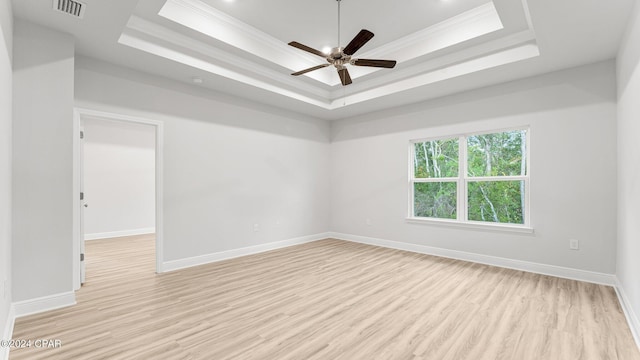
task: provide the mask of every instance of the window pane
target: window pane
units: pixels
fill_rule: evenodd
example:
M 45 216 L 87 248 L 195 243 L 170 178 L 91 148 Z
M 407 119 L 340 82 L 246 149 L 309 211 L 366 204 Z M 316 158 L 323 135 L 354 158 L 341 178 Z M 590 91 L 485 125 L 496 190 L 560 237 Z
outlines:
M 470 136 L 467 138 L 468 160 L 468 175 L 472 177 L 493 176 L 511 176 L 526 175 L 526 130 L 513 131 L 498 133 Z
M 436 218 L 457 219 L 457 182 L 430 182 L 428 183 L 414 183 L 414 216 L 419 217 L 427 217 Z
M 524 186 L 524 181 L 500 181 L 486 182 L 468 182 L 468 220 L 504 223 L 519 224 L 524 224 L 524 211 L 525 207 Z
M 458 177 L 458 163 L 459 149 L 458 138 L 447 139 L 424 142 L 414 144 L 414 173 L 416 178 L 433 178 L 454 177 Z

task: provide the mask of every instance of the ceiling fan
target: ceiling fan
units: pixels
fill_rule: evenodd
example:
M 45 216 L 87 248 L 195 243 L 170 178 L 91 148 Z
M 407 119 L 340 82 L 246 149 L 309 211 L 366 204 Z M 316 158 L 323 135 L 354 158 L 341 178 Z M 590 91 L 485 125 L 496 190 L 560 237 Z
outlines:
M 362 29 L 349 43 L 346 47 L 335 47 L 327 54 L 300 43 L 293 41 L 287 44 L 321 57 L 325 58 L 328 63 L 316 66 L 293 73 L 290 75 L 297 76 L 332 65 L 336 68 L 343 86 L 350 85 L 352 81 L 346 66 L 348 64 L 358 66 L 376 67 L 385 68 L 394 68 L 396 64 L 396 60 L 387 60 L 365 59 L 351 58 L 355 53 L 370 40 L 373 38 L 374 34 L 370 30 Z M 338 44 L 340 44 L 340 6 L 341 0 L 337 0 L 338 4 Z

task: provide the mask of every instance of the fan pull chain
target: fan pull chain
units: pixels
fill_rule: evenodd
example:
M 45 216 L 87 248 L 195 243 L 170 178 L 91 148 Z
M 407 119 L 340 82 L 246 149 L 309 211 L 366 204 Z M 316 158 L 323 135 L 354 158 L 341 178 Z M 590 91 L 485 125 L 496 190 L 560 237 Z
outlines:
M 346 87 L 344 86 L 342 87 L 343 91 L 343 106 L 346 106 Z

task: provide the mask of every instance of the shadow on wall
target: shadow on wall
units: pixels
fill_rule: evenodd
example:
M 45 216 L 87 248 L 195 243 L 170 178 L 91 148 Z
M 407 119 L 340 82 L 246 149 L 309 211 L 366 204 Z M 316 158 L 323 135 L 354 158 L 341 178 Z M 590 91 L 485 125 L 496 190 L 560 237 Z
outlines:
M 184 118 L 235 127 L 328 143 L 330 139 L 330 127 L 327 121 L 247 100 L 234 96 L 147 74 L 90 58 L 76 57 L 76 100 L 100 104 L 112 104 L 126 108 L 138 110 L 155 114 L 158 119 L 169 116 Z
M 333 142 L 454 124 L 489 119 L 493 119 L 525 113 L 533 113 L 588 104 L 607 102 L 615 102 L 615 63 L 612 60 L 519 80 L 436 99 L 395 108 L 334 122 L 331 129 Z
M 632 40 L 628 37 L 632 37 L 634 33 L 640 32 L 637 30 L 640 26 L 640 17 L 636 16 L 631 16 L 627 25 L 627 30 L 625 37 L 622 41 L 622 44 L 627 44 L 627 46 L 623 46 L 617 57 L 618 60 L 626 63 L 618 63 L 617 71 L 624 71 L 624 69 L 633 69 L 628 73 L 622 73 L 618 74 L 618 97 L 622 96 L 626 91 L 630 81 L 632 80 L 640 67 L 640 46 L 632 46 Z M 635 8 L 630 14 L 635 14 L 638 12 L 637 8 L 640 7 L 640 3 L 635 2 Z
M 36 46 L 30 51 L 35 52 L 40 56 L 34 56 L 25 49 L 26 54 L 13 59 L 13 69 L 14 73 L 24 70 L 28 70 L 33 72 L 42 71 L 45 76 L 56 76 L 50 75 L 47 71 L 47 66 L 58 63 L 73 61 L 74 40 L 72 35 L 67 34 L 55 31 L 51 31 L 47 28 L 36 24 L 24 21 L 16 21 L 14 27 L 20 31 L 14 32 L 14 37 L 19 38 L 21 42 L 32 42 L 32 39 L 37 39 L 45 31 L 51 37 L 43 41 L 38 41 Z

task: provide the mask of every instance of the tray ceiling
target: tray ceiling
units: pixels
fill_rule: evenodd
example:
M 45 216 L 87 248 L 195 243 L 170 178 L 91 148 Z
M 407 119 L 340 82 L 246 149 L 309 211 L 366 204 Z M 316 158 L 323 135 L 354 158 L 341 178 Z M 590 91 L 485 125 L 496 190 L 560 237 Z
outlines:
M 80 55 L 162 76 L 205 89 L 229 94 L 326 119 L 337 119 L 402 105 L 496 83 L 614 57 L 633 0 L 606 2 L 574 0 L 410 0 L 399 2 L 376 0 L 341 0 L 341 39 L 338 45 L 337 1 L 333 0 L 121 0 L 104 1 L 86 0 L 85 17 L 78 19 L 55 12 L 50 1 L 39 0 L 14 1 L 14 12 L 19 17 L 72 34 L 76 39 L 76 52 Z M 325 63 L 324 59 L 286 45 L 293 40 L 318 49 L 345 45 L 361 29 L 371 30 L 376 36 L 357 52 L 356 57 L 398 60 L 394 70 L 349 66 L 353 84 L 343 87 L 332 66 L 297 77 L 290 76 L 293 72 Z
M 414 8 L 388 6 L 387 2 L 376 0 L 344 0 L 345 12 L 341 17 L 343 34 L 351 34 L 339 45 L 344 46 L 362 27 L 379 34 L 358 53 L 358 57 L 398 60 L 398 66 L 394 70 L 362 67 L 348 67 L 355 84 L 343 88 L 332 66 L 305 74 L 313 82 L 291 77 L 290 73 L 324 63 L 323 59 L 286 45 L 290 41 L 295 40 L 318 49 L 337 46 L 337 1 L 300 2 L 297 6 L 289 7 L 282 1 L 269 4 L 271 8 L 244 12 L 223 1 L 185 0 L 167 0 L 159 10 L 157 16 L 169 21 L 161 23 L 134 14 L 128 21 L 119 43 L 208 72 L 328 110 L 333 110 L 492 67 L 533 57 L 539 55 L 532 26 L 527 20 L 526 2 L 508 1 L 477 1 L 460 2 L 446 11 L 433 11 L 446 5 L 440 1 L 411 2 Z M 357 12 L 361 8 L 376 9 L 368 18 Z M 183 33 L 185 29 L 199 34 L 195 37 Z M 262 2 L 253 1 L 254 9 L 260 9 Z M 353 12 L 355 21 L 347 21 L 349 12 Z M 420 13 L 429 14 L 421 21 Z M 393 26 L 401 20 L 404 26 Z M 246 7 L 252 5 L 238 1 Z M 295 19 L 293 24 L 285 19 Z M 303 4 L 310 6 L 304 11 Z

